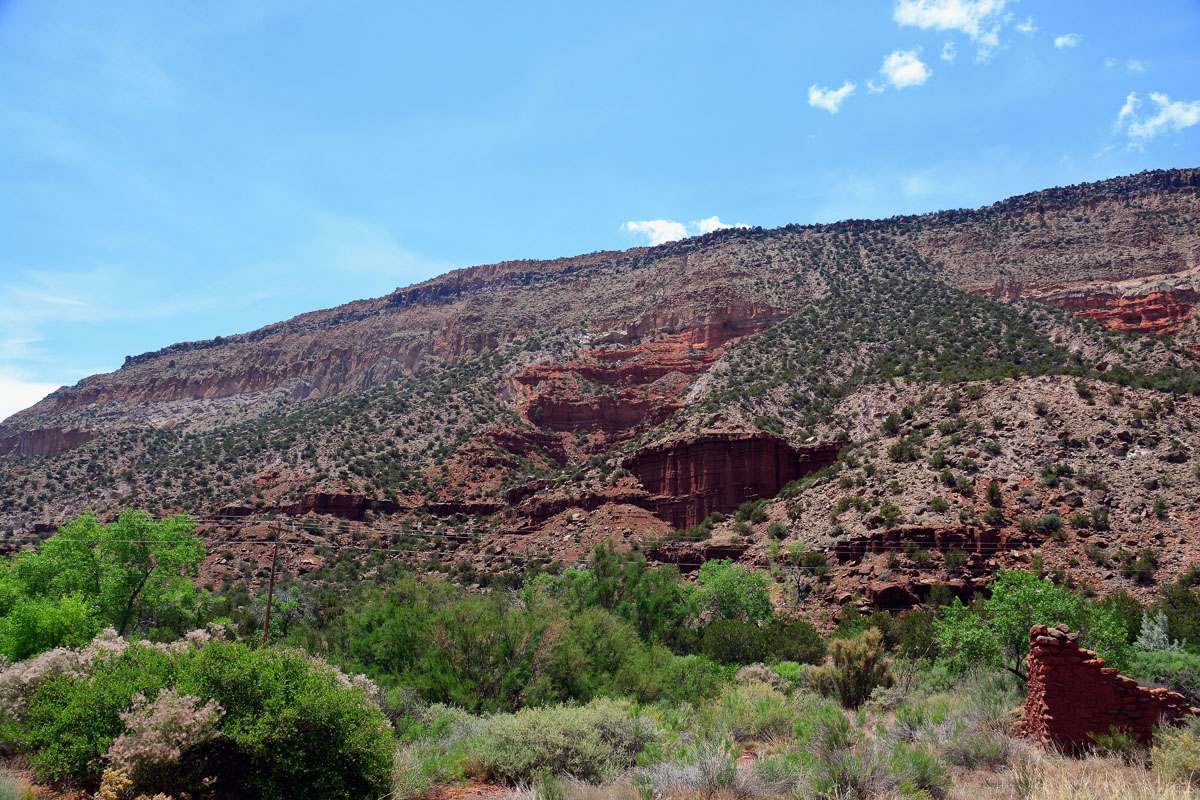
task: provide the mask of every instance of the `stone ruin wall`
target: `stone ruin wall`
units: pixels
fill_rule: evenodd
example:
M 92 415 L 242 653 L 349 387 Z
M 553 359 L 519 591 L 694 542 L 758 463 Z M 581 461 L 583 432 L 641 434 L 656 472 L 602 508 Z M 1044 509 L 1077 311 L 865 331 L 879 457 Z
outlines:
M 1065 625 L 1052 628 L 1036 624 L 1030 630 L 1030 650 L 1027 660 L 1028 691 L 1023 720 L 1024 733 L 1044 746 L 1053 746 L 1066 751 L 1077 751 L 1094 744 L 1093 734 L 1108 734 L 1114 729 L 1125 733 L 1137 741 L 1148 744 L 1152 741 L 1154 728 L 1200 714 L 1200 708 L 1191 707 L 1182 695 L 1165 689 L 1144 687 L 1110 667 L 1092 651 L 1079 647 L 1077 633 L 1071 633 Z

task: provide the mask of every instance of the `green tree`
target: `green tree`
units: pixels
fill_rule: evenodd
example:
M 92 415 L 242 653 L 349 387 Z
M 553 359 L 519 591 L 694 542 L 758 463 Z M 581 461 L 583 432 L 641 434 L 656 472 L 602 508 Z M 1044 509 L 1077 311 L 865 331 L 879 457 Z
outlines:
M 1128 664 L 1131 653 L 1125 622 L 1111 609 L 1088 606 L 1080 596 L 1024 570 L 1001 570 L 991 586 L 991 598 L 970 608 L 957 599 L 942 609 L 942 615 L 934 624 L 939 646 L 952 670 L 963 672 L 975 665 L 984 664 L 1004 669 L 1025 680 L 1024 664 L 1027 653 L 1030 628 L 1036 624 L 1055 626 L 1064 623 L 1081 634 L 1081 640 L 1115 667 L 1122 668 Z
M 191 580 L 206 552 L 200 540 L 191 534 L 194 524 L 184 514 L 157 521 L 142 509 L 123 512 L 115 523 L 104 524 L 90 511 L 63 526 L 36 550 L 23 552 L 0 567 L 0 651 L 10 658 L 21 659 L 61 644 L 77 644 L 104 626 L 112 626 L 122 635 L 133 629 L 161 629 L 177 634 L 195 621 L 199 598 Z
M 700 599 L 702 607 L 711 611 L 721 619 L 757 622 L 772 619 L 773 609 L 768 590 L 769 578 L 764 572 L 748 570 L 741 566 L 733 564 L 730 559 L 706 561 L 701 567 L 698 578 L 701 588 Z

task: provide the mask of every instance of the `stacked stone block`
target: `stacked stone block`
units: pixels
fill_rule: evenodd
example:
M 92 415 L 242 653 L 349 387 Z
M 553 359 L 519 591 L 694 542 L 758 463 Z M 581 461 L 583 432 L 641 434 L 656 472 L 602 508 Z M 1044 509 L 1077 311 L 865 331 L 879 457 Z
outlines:
M 1065 624 L 1054 628 L 1036 624 L 1030 630 L 1030 650 L 1027 659 L 1028 692 L 1024 710 L 1024 733 L 1042 744 L 1068 751 L 1078 751 L 1094 743 L 1094 735 L 1119 731 L 1142 743 L 1150 744 L 1155 727 L 1180 722 L 1191 716 L 1200 715 L 1200 708 L 1191 707 L 1182 695 L 1165 689 L 1140 686 L 1135 680 L 1120 675 L 1093 652 L 1078 646 L 1078 633 L 1071 633 Z

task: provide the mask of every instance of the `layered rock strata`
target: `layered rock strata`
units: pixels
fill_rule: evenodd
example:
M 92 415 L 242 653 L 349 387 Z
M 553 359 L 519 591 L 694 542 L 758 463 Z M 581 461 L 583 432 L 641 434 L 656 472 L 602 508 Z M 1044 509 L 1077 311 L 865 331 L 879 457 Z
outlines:
M 713 512 L 728 513 L 747 501 L 773 496 L 787 483 L 835 462 L 839 446 L 832 443 L 793 447 L 784 440 L 766 433 L 711 433 L 665 443 L 642 450 L 630 457 L 625 464 L 651 496 L 648 502 L 656 515 L 679 530 L 696 525 Z

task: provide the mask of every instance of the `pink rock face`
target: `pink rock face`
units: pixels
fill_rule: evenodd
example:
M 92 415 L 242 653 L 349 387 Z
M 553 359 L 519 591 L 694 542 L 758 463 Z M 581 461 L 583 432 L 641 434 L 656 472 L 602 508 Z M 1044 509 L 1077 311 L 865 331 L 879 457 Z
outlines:
M 1027 659 L 1028 694 L 1024 709 L 1024 733 L 1044 746 L 1049 745 L 1069 751 L 1081 750 L 1094 743 L 1094 736 L 1108 734 L 1115 729 L 1143 743 L 1151 743 L 1155 726 L 1178 722 L 1200 714 L 1200 708 L 1190 707 L 1182 695 L 1162 689 L 1152 689 L 1138 685 L 1134 680 L 1118 674 L 1092 651 L 1081 648 L 1077 642 L 1078 634 L 1070 633 L 1064 625 L 1053 628 L 1035 624 L 1030 630 L 1030 652 Z
M 715 433 L 658 445 L 638 452 L 625 464 L 651 495 L 650 502 L 657 516 L 678 529 L 696 525 L 715 510 L 726 514 L 749 500 L 773 496 L 787 483 L 834 462 L 839 448 L 835 443 L 793 448 L 781 439 L 767 434 Z
M 63 430 L 58 428 L 25 431 L 0 439 L 0 456 L 14 454 L 22 456 L 50 457 L 90 440 L 94 434 L 88 431 L 78 430 Z

